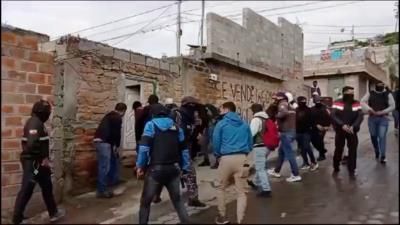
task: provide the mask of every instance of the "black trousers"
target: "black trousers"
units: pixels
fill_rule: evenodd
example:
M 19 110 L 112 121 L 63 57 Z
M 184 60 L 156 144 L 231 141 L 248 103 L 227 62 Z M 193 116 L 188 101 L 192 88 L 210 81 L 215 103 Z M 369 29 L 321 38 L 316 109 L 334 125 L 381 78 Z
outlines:
M 312 145 L 316 148 L 319 153 L 320 156 L 324 156 L 327 151 L 325 147 L 324 139 L 325 137 L 326 132 L 324 131 L 322 132 L 318 130 L 312 130 L 311 133 L 311 141 Z
M 30 199 L 33 193 L 36 183 L 38 183 L 41 189 L 43 198 L 47 208 L 50 217 L 54 216 L 57 212 L 57 208 L 55 200 L 53 194 L 53 189 L 51 179 L 51 171 L 49 167 L 38 166 L 38 162 L 35 162 L 31 160 L 21 160 L 23 171 L 22 185 L 16 199 L 13 218 L 13 223 L 18 224 L 22 222 L 24 216 L 23 216 L 26 206 Z M 38 173 L 35 175 L 33 170 L 38 167 Z
M 348 155 L 348 159 L 347 163 L 348 169 L 350 173 L 354 173 L 356 168 L 357 149 L 358 147 L 358 138 L 357 133 L 354 134 L 350 134 L 345 132 L 341 130 L 336 130 L 335 141 L 335 149 L 334 153 L 333 166 L 335 170 L 339 170 L 340 164 L 342 160 L 343 150 L 344 152 L 345 143 L 347 140 Z
M 165 186 L 169 192 L 170 198 L 175 209 L 182 224 L 183 223 L 189 223 L 189 217 L 181 197 L 180 192 L 180 168 L 176 165 L 159 165 L 150 167 L 147 172 L 145 178 L 143 190 L 140 203 L 139 218 L 139 224 L 147 224 L 148 222 L 150 211 L 150 207 L 154 197 L 157 195 L 161 188 Z

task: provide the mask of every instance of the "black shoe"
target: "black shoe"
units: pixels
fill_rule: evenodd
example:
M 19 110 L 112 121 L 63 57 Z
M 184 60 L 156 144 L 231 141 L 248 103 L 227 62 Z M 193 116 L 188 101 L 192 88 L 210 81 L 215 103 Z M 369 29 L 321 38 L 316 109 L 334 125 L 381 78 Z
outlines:
M 206 160 L 204 161 L 197 166 L 201 167 L 210 166 L 210 162 Z
M 220 215 L 216 217 L 215 222 L 217 224 L 229 224 L 230 222 L 226 216 L 220 216 Z
M 386 164 L 386 158 L 385 157 L 381 157 L 380 160 L 381 165 L 382 164 Z
M 317 160 L 318 161 L 322 161 L 326 159 L 325 155 L 320 155 Z
M 254 190 L 257 190 L 258 189 L 257 185 L 254 184 L 251 180 L 247 180 L 248 185 Z
M 263 197 L 267 198 L 271 197 L 271 193 L 273 192 L 270 191 L 262 191 L 258 193 L 257 196 L 258 197 Z
M 155 203 L 156 204 L 161 202 L 163 200 L 159 197 L 161 196 L 156 196 L 155 198 L 154 196 L 153 203 Z
M 65 210 L 61 209 L 58 209 L 57 213 L 54 215 L 50 217 L 50 222 L 52 222 L 53 223 L 58 221 L 65 216 L 66 212 L 65 214 Z
M 188 202 L 188 206 L 193 207 L 206 207 L 206 204 L 202 202 L 197 199 L 192 199 L 194 200 L 189 200 Z
M 112 198 L 114 196 L 112 192 L 107 191 L 105 192 L 98 192 L 96 195 L 97 198 Z

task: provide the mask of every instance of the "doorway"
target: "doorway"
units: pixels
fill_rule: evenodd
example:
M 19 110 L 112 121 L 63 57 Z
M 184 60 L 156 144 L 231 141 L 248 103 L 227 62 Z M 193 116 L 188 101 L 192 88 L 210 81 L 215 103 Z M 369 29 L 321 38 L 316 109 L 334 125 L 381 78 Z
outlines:
M 123 124 L 122 146 L 124 151 L 132 151 L 136 148 L 135 127 L 135 117 L 134 113 L 132 109 L 132 106 L 135 101 L 140 101 L 141 93 L 141 87 L 139 83 L 138 85 L 134 85 L 128 86 L 125 89 L 125 104 L 126 104 L 128 108 L 126 113 L 124 117 Z

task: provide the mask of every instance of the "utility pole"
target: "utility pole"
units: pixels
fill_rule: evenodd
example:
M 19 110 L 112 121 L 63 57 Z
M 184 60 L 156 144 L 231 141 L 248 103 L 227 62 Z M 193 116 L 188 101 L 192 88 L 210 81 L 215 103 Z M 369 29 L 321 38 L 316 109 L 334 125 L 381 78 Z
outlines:
M 200 43 L 200 47 L 201 55 L 203 55 L 203 37 L 204 25 L 204 21 L 205 5 L 205 0 L 202 0 L 202 8 L 201 21 L 200 36 L 201 34 Z
M 351 31 L 352 37 L 352 41 L 354 41 L 354 25 L 352 25 L 352 30 Z
M 177 22 L 177 41 L 176 45 L 177 51 L 177 55 L 178 57 L 181 56 L 180 45 L 180 39 L 182 34 L 181 25 L 181 0 L 178 0 L 178 5 Z

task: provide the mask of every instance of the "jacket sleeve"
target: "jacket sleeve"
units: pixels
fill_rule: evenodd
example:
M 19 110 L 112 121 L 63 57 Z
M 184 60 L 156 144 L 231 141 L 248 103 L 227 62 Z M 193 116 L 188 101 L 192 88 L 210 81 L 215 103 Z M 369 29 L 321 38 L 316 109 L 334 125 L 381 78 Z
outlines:
M 360 102 L 361 102 L 362 110 L 365 112 L 369 112 L 367 111 L 371 110 L 371 108 L 368 104 L 369 99 L 370 95 L 368 91 L 362 98 Z
M 279 104 L 278 108 L 278 112 L 276 116 L 276 118 L 282 119 L 282 118 L 286 117 L 289 113 L 288 107 L 288 103 L 283 103 Z
M 392 94 L 388 94 L 388 99 L 389 107 L 383 110 L 382 109 L 382 113 L 389 113 L 395 110 L 395 102 Z
M 120 147 L 122 127 L 122 117 L 119 117 L 115 119 L 115 131 L 112 132 L 115 132 L 115 143 L 116 147 Z
M 35 149 L 40 149 L 40 157 L 43 158 L 48 158 L 49 156 L 49 148 L 41 149 L 41 142 L 50 140 L 48 135 L 45 131 L 44 124 L 40 122 L 33 120 L 33 121 L 26 125 L 24 131 L 24 135 L 23 140 L 25 140 L 27 144 L 26 147 L 27 147 L 27 151 L 30 152 Z
M 250 152 L 253 148 L 253 137 L 252 132 L 249 126 L 248 128 L 248 149 Z
M 353 122 L 352 127 L 356 130 L 358 131 L 360 128 L 361 124 L 363 120 L 363 116 L 364 116 L 361 109 L 357 111 L 358 114 L 356 120 Z
M 139 148 L 138 155 L 136 163 L 136 167 L 139 168 L 143 168 L 147 166 L 149 162 L 150 156 L 149 158 L 150 149 L 154 135 L 154 125 L 152 122 L 148 122 L 145 126 L 144 130 L 143 135 L 139 144 Z
M 214 155 L 218 157 L 221 155 L 221 135 L 222 131 L 221 126 L 222 128 L 221 122 L 222 121 L 218 122 L 214 129 L 212 141 L 213 147 Z
M 185 171 L 189 171 L 190 169 L 190 165 L 191 161 L 190 158 L 190 154 L 185 141 L 184 133 L 182 129 L 179 129 L 179 137 L 181 154 L 181 162 L 180 162 L 182 170 Z
M 262 120 L 260 118 L 256 117 L 251 120 L 250 125 L 251 134 L 253 137 L 259 133 L 261 131 L 262 127 L 261 128 L 262 124 Z
M 338 114 L 338 109 L 333 108 L 332 110 L 331 117 L 333 122 L 337 125 L 341 127 L 345 124 L 343 122 L 339 117 L 338 119 L 337 112 Z

